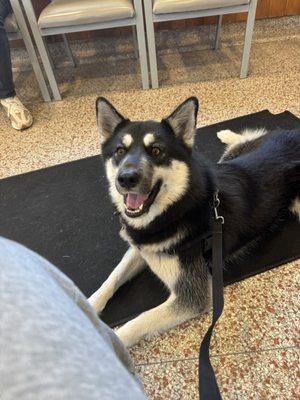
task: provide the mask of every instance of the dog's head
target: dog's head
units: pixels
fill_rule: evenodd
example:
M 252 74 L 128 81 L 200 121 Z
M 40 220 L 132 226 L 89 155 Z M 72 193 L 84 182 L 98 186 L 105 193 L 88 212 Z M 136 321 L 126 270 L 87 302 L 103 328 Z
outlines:
M 101 137 L 102 153 L 110 186 L 110 194 L 115 205 L 127 223 L 136 228 L 144 227 L 165 211 L 184 195 L 188 187 L 190 171 L 189 162 L 191 156 L 195 132 L 198 108 L 198 101 L 194 96 L 188 99 L 176 108 L 171 115 L 159 122 L 153 121 L 131 121 L 125 118 L 105 99 L 101 97 L 96 100 L 97 122 Z

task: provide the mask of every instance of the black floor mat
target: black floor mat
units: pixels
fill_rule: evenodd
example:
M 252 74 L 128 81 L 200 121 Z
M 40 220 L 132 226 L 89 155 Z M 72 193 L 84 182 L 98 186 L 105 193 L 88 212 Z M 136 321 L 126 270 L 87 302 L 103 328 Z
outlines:
M 107 277 L 120 260 L 127 247 L 119 237 L 119 222 L 113 211 L 108 194 L 103 167 L 99 156 L 88 158 L 9 178 L 0 181 L 0 235 L 20 242 L 47 258 L 73 280 L 87 296 L 96 290 Z M 103 320 L 112 326 L 125 321 L 141 312 L 162 302 L 168 294 L 160 282 L 148 269 L 119 290 L 107 306 L 102 316 Z M 236 266 L 235 273 L 224 277 L 227 284 L 289 261 L 300 256 L 300 225 L 295 219 L 291 219 L 284 230 L 264 247 L 249 255 L 249 265 Z M 237 132 L 246 127 L 265 127 L 272 130 L 279 127 L 291 129 L 300 127 L 300 120 L 288 112 L 275 115 L 266 110 L 261 112 L 198 129 L 196 146 L 211 162 L 216 162 L 225 148 L 216 137 L 216 132 L 222 129 L 231 129 Z

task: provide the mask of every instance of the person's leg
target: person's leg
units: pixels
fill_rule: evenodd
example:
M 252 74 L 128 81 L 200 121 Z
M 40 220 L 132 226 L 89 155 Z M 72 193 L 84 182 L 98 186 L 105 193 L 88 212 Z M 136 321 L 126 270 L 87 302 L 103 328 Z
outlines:
M 49 399 L 122 400 L 146 399 L 134 373 L 134 369 L 127 352 L 115 334 L 101 321 L 78 288 L 64 275 L 46 260 L 15 242 L 0 238 L 0 386 L 1 400 L 18 399 L 27 400 Z
M 11 6 L 9 0 L 0 0 L 0 55 L 1 53 L 0 62 L 0 99 L 2 99 L 15 96 L 15 92 L 12 73 L 12 69 L 9 44 L 6 32 L 4 26 L 4 22 L 6 18 L 12 11 Z
M 33 119 L 30 113 L 20 101 L 16 95 L 14 86 L 10 52 L 10 48 L 4 24 L 6 18 L 12 11 L 9 0 L 0 0 L 0 73 L 0 102 L 5 109 L 8 116 L 14 129 L 20 130 L 25 129 L 31 126 L 33 122 Z

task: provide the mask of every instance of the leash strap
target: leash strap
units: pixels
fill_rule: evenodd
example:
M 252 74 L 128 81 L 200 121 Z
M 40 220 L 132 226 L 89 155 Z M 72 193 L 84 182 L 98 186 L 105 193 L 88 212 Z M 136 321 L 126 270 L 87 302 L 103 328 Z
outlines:
M 213 303 L 213 315 L 211 324 L 206 333 L 201 343 L 199 357 L 199 368 L 198 372 L 199 376 L 199 396 L 200 400 L 222 400 L 213 368 L 210 361 L 209 348 L 212 334 L 214 327 L 222 313 L 224 304 L 223 291 L 223 268 L 222 245 L 222 226 L 224 222 L 224 218 L 218 215 L 217 208 L 220 202 L 218 197 L 218 193 L 215 193 L 214 204 L 214 215 L 212 245 L 212 281 Z

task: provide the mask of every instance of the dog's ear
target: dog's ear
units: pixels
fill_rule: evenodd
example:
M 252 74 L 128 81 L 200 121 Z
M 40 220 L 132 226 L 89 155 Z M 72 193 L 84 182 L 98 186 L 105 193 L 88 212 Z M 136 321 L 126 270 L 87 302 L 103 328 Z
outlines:
M 193 143 L 196 125 L 197 120 L 197 116 L 199 105 L 197 97 L 190 97 L 181 104 L 173 111 L 171 115 L 164 119 L 171 127 L 177 137 L 181 137 L 188 146 L 192 147 Z
M 106 141 L 114 132 L 116 128 L 121 122 L 126 120 L 113 106 L 110 102 L 103 97 L 99 97 L 96 101 L 96 112 L 98 128 L 100 133 L 101 138 L 101 142 Z

